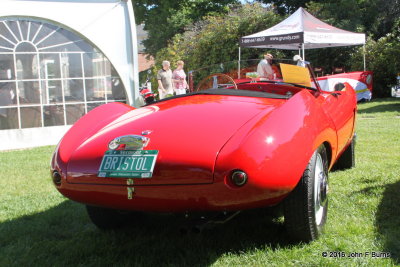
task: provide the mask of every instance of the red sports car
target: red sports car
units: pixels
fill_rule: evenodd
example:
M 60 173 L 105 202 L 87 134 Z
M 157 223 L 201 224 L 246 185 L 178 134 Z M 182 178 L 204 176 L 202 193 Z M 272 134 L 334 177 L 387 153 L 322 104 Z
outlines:
M 316 239 L 321 233 L 326 222 L 328 203 L 328 171 L 334 166 L 339 169 L 354 167 L 356 93 L 348 83 L 338 83 L 332 91 L 322 91 L 313 76 L 310 68 L 281 63 L 279 67 L 282 78 L 271 80 L 254 77 L 250 79 L 234 80 L 224 74 L 214 74 L 200 82 L 197 91 L 169 98 L 138 108 L 119 103 L 106 104 L 95 109 L 79 120 L 67 133 L 56 148 L 51 163 L 51 174 L 56 188 L 67 198 L 85 204 L 89 215 L 94 224 L 103 229 L 117 227 L 124 223 L 124 211 L 141 212 L 234 212 L 242 210 L 282 205 L 287 230 L 295 239 L 307 242 Z

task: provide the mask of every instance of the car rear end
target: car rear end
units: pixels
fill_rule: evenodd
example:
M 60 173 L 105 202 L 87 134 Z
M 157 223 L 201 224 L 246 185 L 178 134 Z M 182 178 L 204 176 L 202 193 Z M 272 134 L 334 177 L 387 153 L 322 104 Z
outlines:
M 225 210 L 233 210 L 264 206 L 276 203 L 286 192 L 280 192 L 254 186 L 243 187 L 236 185 L 234 181 L 246 178 L 232 168 L 232 173 L 221 175 L 215 172 L 215 164 L 221 150 L 230 139 L 245 125 L 252 124 L 284 103 L 284 99 L 269 99 L 240 96 L 196 95 L 167 101 L 137 109 L 119 104 L 111 104 L 100 107 L 81 119 L 66 135 L 57 147 L 52 160 L 52 175 L 57 188 L 62 194 L 71 199 L 86 204 L 118 209 L 152 211 Z M 123 145 L 113 150 L 110 144 L 116 139 L 125 136 L 140 136 L 147 139 L 146 146 L 132 153 Z M 246 197 L 238 198 L 238 190 L 243 190 L 241 195 Z

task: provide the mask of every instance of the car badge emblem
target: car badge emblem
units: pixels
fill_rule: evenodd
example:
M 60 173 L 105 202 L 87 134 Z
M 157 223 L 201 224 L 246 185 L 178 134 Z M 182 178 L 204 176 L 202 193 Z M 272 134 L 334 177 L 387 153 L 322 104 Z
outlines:
M 143 130 L 141 134 L 144 135 L 148 135 L 152 133 L 154 131 L 150 130 L 145 130 L 144 132 Z
M 109 142 L 108 147 L 111 150 L 141 150 L 149 144 L 150 138 L 139 135 L 126 135 L 124 136 L 118 137 Z

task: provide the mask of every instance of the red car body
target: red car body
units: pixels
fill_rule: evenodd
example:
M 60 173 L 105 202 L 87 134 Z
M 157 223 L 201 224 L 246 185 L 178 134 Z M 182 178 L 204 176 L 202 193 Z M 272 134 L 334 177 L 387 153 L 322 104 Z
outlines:
M 218 93 L 195 93 L 162 101 L 137 109 L 121 103 L 106 104 L 95 109 L 79 120 L 62 139 L 56 149 L 51 162 L 51 174 L 59 173 L 56 188 L 67 198 L 88 205 L 121 210 L 167 212 L 214 211 L 230 211 L 272 206 L 278 204 L 294 190 L 315 151 L 321 146 L 325 147 L 330 169 L 352 141 L 354 134 L 356 110 L 356 96 L 354 90 L 346 83 L 344 90 L 332 92 L 305 89 L 287 85 L 252 82 L 237 85 L 238 89 L 218 89 Z M 150 141 L 145 149 L 159 151 L 151 179 L 98 178 L 98 170 L 110 141 L 119 136 L 130 134 L 140 135 L 145 132 Z M 234 185 L 230 178 L 234 170 L 243 170 L 247 175 L 247 183 L 243 186 Z M 261 91 L 278 96 L 273 98 L 253 96 Z

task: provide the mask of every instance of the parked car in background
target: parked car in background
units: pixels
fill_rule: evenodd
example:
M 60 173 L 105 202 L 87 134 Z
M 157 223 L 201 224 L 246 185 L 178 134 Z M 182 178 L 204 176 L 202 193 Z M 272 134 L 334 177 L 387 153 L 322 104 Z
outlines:
M 400 72 L 397 77 L 397 85 L 394 85 L 391 89 L 391 93 L 392 97 L 400 97 Z

